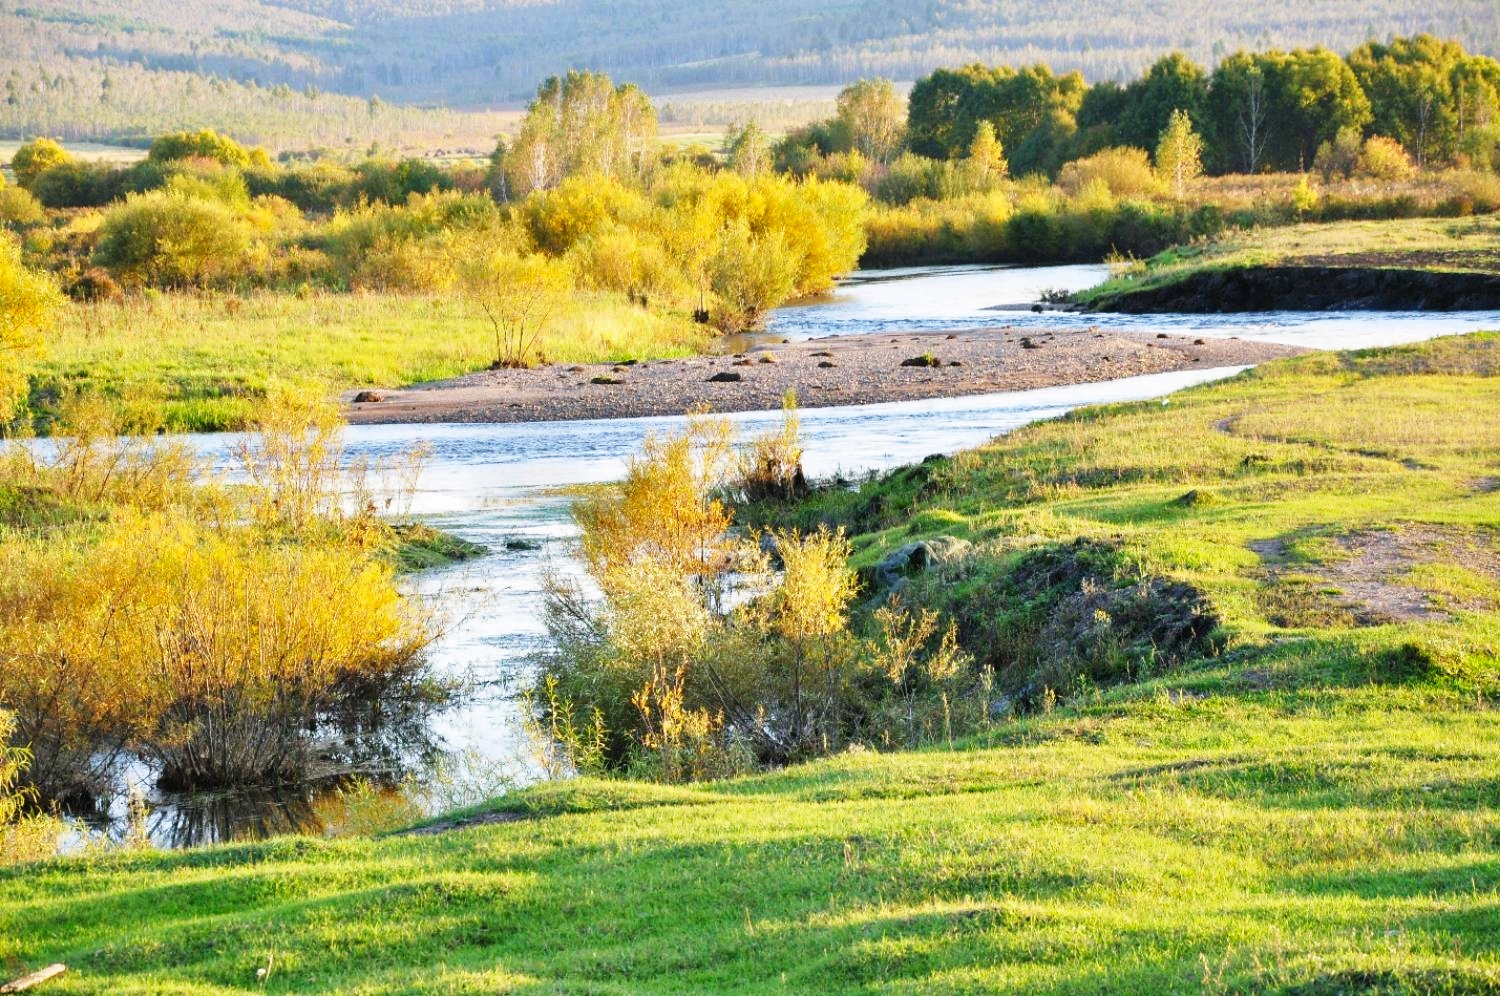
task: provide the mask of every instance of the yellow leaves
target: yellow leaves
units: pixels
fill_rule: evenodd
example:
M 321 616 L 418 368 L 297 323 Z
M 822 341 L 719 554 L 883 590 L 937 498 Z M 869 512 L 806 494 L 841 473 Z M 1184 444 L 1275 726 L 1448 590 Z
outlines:
M 755 438 L 741 457 L 738 483 L 742 494 L 748 500 L 771 498 L 787 500 L 803 496 L 807 488 L 802 466 L 803 451 L 800 442 L 800 422 L 795 391 L 789 390 L 783 398 L 783 419 L 780 427 Z
M 272 384 L 258 413 L 259 431 L 237 446 L 235 453 L 251 486 L 251 513 L 259 524 L 301 530 L 320 519 L 338 514 L 338 482 L 342 452 L 341 437 L 343 422 L 336 406 L 318 389 L 278 383 Z
M 0 541 L 0 699 L 21 713 L 32 741 L 52 746 L 131 740 L 168 749 L 201 738 L 194 711 L 233 702 L 252 717 L 263 704 L 288 697 L 315 703 L 329 698 L 342 681 L 379 683 L 410 666 L 429 637 L 425 625 L 400 598 L 388 567 L 336 545 L 268 543 L 250 531 L 211 531 L 177 514 L 118 512 L 94 544 L 75 536 L 55 543 Z
M 951 622 L 942 632 L 935 647 L 932 639 L 938 635 L 939 614 L 935 610 L 924 608 L 914 613 L 893 601 L 875 611 L 874 618 L 878 628 L 878 638 L 870 645 L 869 662 L 872 669 L 881 671 L 894 687 L 901 688 L 920 675 L 937 684 L 948 681 L 959 674 L 968 659 L 958 646 L 956 630 Z
M 571 271 L 566 264 L 538 254 L 523 256 L 507 251 L 497 251 L 466 263 L 461 267 L 460 284 L 466 298 L 489 320 L 494 337 L 494 367 L 529 367 L 534 360 L 546 360 L 538 354 L 537 344 L 573 284 Z
M 715 493 L 726 484 L 733 459 L 732 428 L 726 419 L 695 417 L 681 435 L 670 437 L 649 436 L 641 453 L 632 459 L 620 487 L 578 503 L 574 513 L 583 530 L 582 552 L 592 576 L 606 587 L 624 566 L 651 561 L 685 576 L 706 579 L 733 565 L 736 557 L 726 536 L 732 517 Z
M 857 590 L 855 574 L 848 566 L 849 545 L 843 534 L 821 529 L 806 536 L 788 532 L 774 534 L 785 570 L 772 598 L 771 623 L 775 631 L 794 644 L 832 637 L 847 630 L 847 609 Z
M 47 460 L 13 447 L 0 469 L 6 484 L 54 494 L 79 522 L 0 532 L 0 703 L 16 712 L 23 740 L 37 749 L 36 779 L 52 793 L 83 787 L 112 754 L 129 745 L 194 779 L 233 782 L 283 775 L 294 763 L 318 710 L 360 690 L 378 690 L 412 672 L 432 631 L 421 609 L 402 599 L 375 540 L 384 538 L 362 472 L 343 473 L 337 413 L 318 393 L 275 387 L 263 413 L 262 433 L 240 449 L 249 484 L 235 490 L 196 479 L 200 466 L 181 446 L 118 436 L 114 410 L 97 399 L 73 399 L 66 407 L 68 433 Z
M 610 595 L 607 618 L 610 632 L 618 649 L 628 660 L 658 663 L 688 660 L 700 649 L 709 632 L 710 616 L 698 586 L 677 568 L 660 562 L 648 560 L 614 566 L 601 584 Z
M 18 400 L 24 396 L 27 383 L 24 361 L 41 347 L 41 335 L 50 327 L 61 299 L 54 281 L 47 275 L 29 270 L 22 261 L 19 247 L 6 235 L 0 234 L 0 426 L 10 419 Z

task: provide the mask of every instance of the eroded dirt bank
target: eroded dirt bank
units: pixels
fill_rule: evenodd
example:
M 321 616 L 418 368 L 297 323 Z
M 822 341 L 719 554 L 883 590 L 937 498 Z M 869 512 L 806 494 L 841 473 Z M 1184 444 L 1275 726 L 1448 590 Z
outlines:
M 1500 275 L 1481 272 L 1463 272 L 1405 268 L 1326 266 L 1259 266 L 1198 271 L 1161 285 L 1128 289 L 1090 302 L 1089 310 L 1134 314 L 1181 313 L 1205 314 L 1287 310 L 1304 311 L 1356 310 L 1415 311 L 1500 310 Z

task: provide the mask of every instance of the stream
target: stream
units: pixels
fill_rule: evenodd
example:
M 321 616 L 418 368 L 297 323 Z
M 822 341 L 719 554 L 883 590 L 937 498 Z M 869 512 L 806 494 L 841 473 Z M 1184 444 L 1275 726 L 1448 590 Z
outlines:
M 515 696 L 532 679 L 534 655 L 546 645 L 540 602 L 547 571 L 574 571 L 568 487 L 614 481 L 647 433 L 675 430 L 679 417 L 496 425 L 351 426 L 344 437 L 349 457 L 386 458 L 423 442 L 431 453 L 411 510 L 422 520 L 489 548 L 484 557 L 414 576 L 408 586 L 437 605 L 447 628 L 429 654 L 434 674 L 461 687 L 450 704 L 347 744 L 345 769 L 389 781 L 407 778 L 406 796 L 430 812 L 478 801 L 537 778 Z M 1089 287 L 1108 275 L 1102 266 L 1007 268 L 967 266 L 857 272 L 826 299 L 784 307 L 775 314 L 766 334 L 791 339 L 923 329 L 1084 326 L 1247 338 L 1323 349 L 1387 345 L 1500 326 L 1500 313 L 1341 312 L 1126 316 L 1032 311 L 1044 292 Z M 804 410 L 801 414 L 806 469 L 814 477 L 862 475 L 973 446 L 1019 426 L 1089 404 L 1162 397 L 1182 388 L 1233 374 L 1239 367 L 1144 376 L 1109 382 L 960 398 Z M 145 829 L 159 846 L 174 847 L 322 828 L 329 789 L 312 786 L 276 792 L 175 795 L 155 791 L 146 772 L 128 773 L 146 804 Z M 88 819 L 102 833 L 121 833 L 128 804 L 122 800 Z M 731 417 L 745 435 L 779 422 L 780 413 L 747 413 Z M 228 461 L 232 436 L 201 436 L 193 440 L 207 455 Z

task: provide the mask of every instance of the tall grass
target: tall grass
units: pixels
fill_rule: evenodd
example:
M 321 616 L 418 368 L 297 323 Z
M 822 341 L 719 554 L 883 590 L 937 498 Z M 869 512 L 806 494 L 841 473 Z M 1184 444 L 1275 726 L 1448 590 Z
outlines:
M 480 313 L 451 295 L 310 293 L 296 296 L 265 291 L 243 296 L 217 293 L 151 293 L 121 301 L 71 304 L 62 311 L 58 328 L 32 378 L 31 407 L 42 411 L 71 390 L 92 393 L 143 409 L 170 431 L 236 430 L 251 427 L 258 404 L 274 381 L 324 383 L 332 390 L 403 385 L 451 377 L 488 366 L 494 358 L 493 332 Z M 611 294 L 581 293 L 567 303 L 537 345 L 552 362 L 575 363 L 690 355 L 708 349 L 712 332 L 681 315 L 648 311 Z

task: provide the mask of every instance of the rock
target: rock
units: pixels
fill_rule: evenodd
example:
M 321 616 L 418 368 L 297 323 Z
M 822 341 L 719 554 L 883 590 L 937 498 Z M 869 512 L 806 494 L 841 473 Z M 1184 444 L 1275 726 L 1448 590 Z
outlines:
M 1020 341 L 1021 347 L 1024 349 L 1036 349 L 1040 348 L 1040 344 L 1037 343 L 1028 336 L 1023 336 Z
M 599 375 L 591 378 L 590 383 L 597 385 L 620 385 L 625 383 L 624 379 L 605 375 Z
M 768 353 L 760 355 L 760 356 L 758 361 L 763 364 L 773 364 L 778 362 L 775 356 Z
M 932 368 L 941 366 L 943 363 L 934 356 L 930 354 L 923 354 L 923 356 L 913 357 L 901 361 L 900 366 L 905 367 L 917 367 Z
M 732 366 L 740 367 L 752 365 L 752 361 L 748 359 L 741 359 L 733 361 Z
M 1204 339 L 1198 338 L 1193 341 L 1193 345 L 1201 346 L 1206 344 Z
M 352 399 L 354 403 L 362 404 L 369 403 L 377 403 L 385 400 L 385 396 L 375 391 L 365 390 L 357 393 Z
M 1167 339 L 1169 336 L 1165 333 L 1157 333 L 1156 336 L 1157 339 Z
M 945 364 L 949 367 L 962 367 L 963 365 L 961 361 L 953 360 Z
M 827 351 L 820 351 L 810 354 L 814 358 L 820 357 L 829 358 L 833 357 L 834 353 Z
M 720 371 L 707 378 L 707 383 L 728 383 L 739 382 L 743 380 L 742 374 L 734 371 Z
M 970 544 L 966 541 L 950 536 L 939 536 L 928 539 L 909 542 L 892 551 L 878 562 L 874 570 L 874 581 L 887 588 L 900 580 L 938 565 L 958 559 L 969 550 Z
M 538 541 L 520 538 L 512 538 L 506 540 L 504 547 L 507 551 L 516 552 L 521 552 L 536 551 L 541 549 L 541 545 Z
M 834 363 L 825 360 L 818 363 L 817 366 L 821 369 L 828 369 L 836 367 Z

